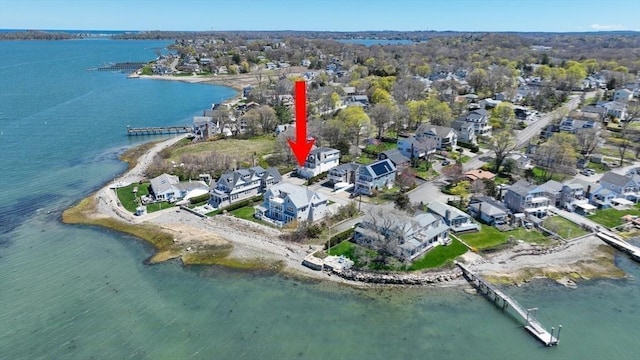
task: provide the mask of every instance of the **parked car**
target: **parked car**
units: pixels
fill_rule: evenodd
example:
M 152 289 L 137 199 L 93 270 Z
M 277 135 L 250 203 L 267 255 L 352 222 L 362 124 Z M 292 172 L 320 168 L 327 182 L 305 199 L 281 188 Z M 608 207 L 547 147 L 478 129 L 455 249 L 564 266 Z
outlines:
M 586 168 L 580 171 L 581 174 L 586 176 L 590 176 L 595 174 L 595 172 L 594 170 L 589 168 Z
M 450 161 L 448 160 L 443 160 L 441 164 L 443 165 L 441 166 L 445 166 L 450 165 Z

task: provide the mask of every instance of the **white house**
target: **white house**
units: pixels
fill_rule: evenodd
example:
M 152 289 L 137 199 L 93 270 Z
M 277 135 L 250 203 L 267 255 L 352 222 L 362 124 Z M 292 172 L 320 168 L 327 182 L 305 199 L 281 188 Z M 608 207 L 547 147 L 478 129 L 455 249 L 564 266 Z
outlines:
M 436 246 L 449 244 L 449 228 L 439 216 L 429 213 L 421 213 L 411 217 L 393 212 L 387 212 L 376 214 L 371 214 L 355 227 L 354 238 L 355 242 L 364 246 L 375 248 L 386 245 L 398 257 L 406 261 L 412 261 Z
M 170 175 L 165 173 L 158 176 L 150 180 L 150 189 L 156 201 L 172 201 L 181 198 L 181 191 L 177 185 L 179 182 L 178 176 Z
M 364 165 L 359 167 L 355 188 L 355 193 L 361 194 L 372 195 L 374 191 L 381 190 L 385 188 L 391 188 L 394 183 L 397 170 L 393 162 L 389 159 L 383 159 L 368 165 Z
M 239 201 L 256 196 L 262 193 L 271 186 L 281 181 L 281 176 L 276 168 L 263 169 L 262 167 L 257 166 L 247 169 L 241 169 L 223 174 L 216 183 L 210 192 L 211 197 L 209 202 L 214 206 L 219 208 L 233 203 Z
M 399 137 L 397 141 L 398 150 L 405 156 L 408 158 L 420 158 L 424 157 L 428 153 L 432 153 L 436 151 L 435 141 L 431 147 L 427 142 L 422 142 L 415 138 L 416 137 L 410 136 L 412 137 Z
M 626 104 L 621 102 L 611 101 L 606 101 L 602 102 L 597 102 L 596 107 L 606 108 L 607 115 L 612 116 L 619 119 L 626 119 Z
M 483 109 L 478 109 L 468 113 L 465 117 L 464 121 L 472 124 L 474 129 L 475 134 L 478 136 L 490 136 L 492 128 L 489 123 L 489 119 L 488 112 Z
M 472 217 L 468 214 L 452 206 L 448 205 L 436 200 L 429 203 L 427 207 L 429 211 L 441 217 L 445 223 L 449 226 L 450 230 L 454 232 L 477 231 L 481 228 L 477 223 L 473 221 Z
M 450 147 L 455 148 L 457 145 L 458 136 L 452 128 L 440 126 L 426 124 L 421 126 L 416 132 L 416 138 L 421 141 L 426 141 L 430 139 L 435 141 L 436 149 L 441 150 Z
M 263 203 L 255 208 L 255 217 L 274 224 L 278 226 L 282 226 L 293 221 L 317 221 L 323 218 L 329 214 L 328 204 L 328 200 L 320 193 L 309 190 L 305 187 L 286 183 L 280 183 L 271 187 L 265 192 Z
M 333 168 L 339 165 L 340 151 L 336 149 L 322 147 L 311 150 L 303 167 L 298 167 L 297 174 L 302 177 L 307 179 L 328 171 Z

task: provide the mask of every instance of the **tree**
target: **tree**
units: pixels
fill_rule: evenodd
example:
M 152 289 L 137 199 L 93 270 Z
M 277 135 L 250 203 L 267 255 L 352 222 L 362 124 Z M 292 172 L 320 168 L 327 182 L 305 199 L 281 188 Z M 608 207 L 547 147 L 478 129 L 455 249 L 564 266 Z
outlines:
M 274 107 L 274 108 L 276 115 L 279 124 L 288 124 L 292 122 L 292 116 L 290 108 L 284 105 L 280 104 L 279 104 Z
M 476 68 L 472 72 L 468 74 L 467 79 L 468 83 L 474 90 L 477 93 L 481 92 L 487 85 L 487 73 L 484 69 Z
M 251 109 L 246 113 L 245 118 L 248 122 L 248 126 L 251 131 L 252 135 L 272 133 L 274 131 L 277 124 L 277 120 L 276 111 L 268 105 L 264 105 L 255 109 Z
M 578 149 L 582 155 L 590 155 L 596 148 L 600 140 L 599 133 L 598 129 L 592 128 L 583 128 L 577 130 L 575 134 Z
M 399 210 L 410 211 L 411 209 L 411 203 L 409 198 L 407 194 L 403 192 L 399 192 L 395 194 L 394 199 L 394 207 Z
M 466 198 L 469 194 L 470 186 L 470 182 L 466 180 L 462 180 L 464 181 L 459 181 L 456 185 L 450 188 L 451 195 L 452 194 L 460 197 L 460 207 L 462 207 Z
M 410 129 L 414 129 L 427 117 L 428 109 L 427 100 L 413 100 L 406 103 L 407 107 L 409 111 L 409 116 L 407 126 Z
M 400 79 L 393 87 L 393 98 L 400 104 L 404 104 L 408 101 L 413 100 L 417 100 L 423 98 L 423 93 L 426 87 L 423 82 L 417 79 L 409 77 Z
M 502 102 L 493 109 L 491 114 L 490 121 L 491 126 L 495 129 L 511 129 L 514 127 L 515 115 L 514 111 L 511 105 L 505 102 Z
M 402 188 L 410 188 L 414 186 L 416 178 L 415 177 L 415 171 L 411 168 L 408 168 L 404 169 L 397 175 L 395 180 L 396 184 Z
M 376 88 L 373 92 L 371 96 L 371 102 L 374 104 L 382 104 L 380 103 L 391 104 L 392 102 L 392 98 L 388 91 L 382 88 Z
M 382 135 L 386 129 L 393 121 L 394 109 L 389 104 L 385 103 L 380 103 L 375 105 L 369 110 L 368 114 L 371 121 L 377 128 L 377 138 L 381 139 Z
M 572 90 L 577 87 L 578 83 L 586 78 L 587 74 L 585 67 L 581 64 L 577 63 L 574 63 L 567 68 L 566 72 L 567 90 L 571 91 Z
M 441 126 L 448 126 L 451 120 L 451 110 L 448 104 L 437 99 L 434 97 L 427 100 L 426 105 L 426 114 L 431 124 Z
M 384 267 L 388 266 L 393 258 L 397 248 L 400 244 L 402 234 L 405 232 L 405 228 L 412 223 L 405 221 L 403 216 L 395 212 L 390 212 L 379 207 L 374 210 L 372 209 L 362 222 L 362 226 L 370 230 L 373 237 L 371 245 L 376 250 L 377 255 L 374 261 L 377 265 Z
M 498 132 L 493 136 L 491 144 L 491 149 L 494 153 L 496 157 L 494 165 L 494 171 L 496 174 L 499 173 L 501 166 L 508 154 L 516 148 L 517 144 L 516 138 L 511 130 L 503 130 Z
M 574 174 L 575 170 L 577 158 L 575 150 L 576 144 L 576 140 L 574 134 L 564 133 L 555 133 L 551 138 L 537 148 L 535 153 L 534 158 L 539 167 L 544 170 L 544 177 L 548 180 L 552 178 L 554 174 L 562 173 L 563 174 Z
M 361 107 L 348 107 L 348 108 L 340 110 L 336 116 L 336 118 L 344 127 L 344 132 L 347 138 L 355 140 L 354 145 L 359 146 L 360 135 L 364 132 L 369 131 L 371 122 L 369 117 Z
M 452 184 L 456 184 L 464 179 L 464 172 L 462 164 L 457 163 L 455 164 L 449 165 L 442 168 L 442 173 L 446 176 L 451 180 Z

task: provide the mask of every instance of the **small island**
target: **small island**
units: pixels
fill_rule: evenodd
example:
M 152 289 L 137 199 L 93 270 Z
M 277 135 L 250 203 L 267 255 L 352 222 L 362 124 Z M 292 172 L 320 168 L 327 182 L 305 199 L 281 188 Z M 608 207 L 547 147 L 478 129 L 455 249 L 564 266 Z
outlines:
M 129 150 L 123 156 L 130 170 L 63 214 L 63 221 L 104 226 L 135 235 L 153 244 L 157 251 L 147 262 L 155 263 L 178 258 L 186 265 L 205 264 L 280 272 L 353 284 L 457 284 L 464 281 L 456 260 L 496 283 L 521 283 L 537 277 L 548 277 L 571 287 L 580 279 L 626 276 L 614 263 L 615 247 L 622 243 L 634 257 L 635 248 L 624 240 L 637 234 L 640 195 L 639 167 L 628 150 L 638 133 L 634 120 L 638 119 L 638 87 L 622 85 L 634 78 L 620 66 L 594 59 L 578 62 L 549 48 L 523 42 L 523 59 L 504 60 L 496 49 L 494 63 L 455 66 L 442 64 L 425 49 L 422 64 L 405 64 L 402 57 L 390 58 L 385 55 L 421 48 L 419 44 L 366 46 L 300 38 L 275 41 L 203 37 L 175 41 L 170 55 L 162 55 L 129 77 L 222 84 L 241 91 L 237 98 L 213 105 L 194 118 L 191 132 Z M 297 164 L 286 141 L 294 135 L 293 82 L 306 81 L 308 88 L 309 133 L 317 142 L 302 166 Z M 494 35 L 473 35 L 488 45 L 497 41 Z M 459 52 L 472 51 L 478 44 L 461 42 Z M 454 39 L 455 35 L 430 40 L 431 46 Z M 312 46 L 317 50 L 307 57 L 302 49 Z

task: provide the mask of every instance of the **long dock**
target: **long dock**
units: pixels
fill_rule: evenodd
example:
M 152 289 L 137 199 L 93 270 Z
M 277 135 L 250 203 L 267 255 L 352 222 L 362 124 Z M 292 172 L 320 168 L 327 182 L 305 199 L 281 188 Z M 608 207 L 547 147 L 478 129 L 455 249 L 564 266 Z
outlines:
M 186 125 L 184 126 L 177 126 L 155 127 L 135 127 L 127 126 L 127 136 L 148 135 L 174 134 L 183 133 L 188 133 L 192 132 L 193 127 Z
M 101 66 L 96 69 L 98 71 L 125 71 L 129 72 L 138 70 L 144 67 L 148 63 L 144 62 L 121 62 L 123 63 L 118 63 Z
M 550 334 L 535 317 L 530 313 L 538 308 L 526 309 L 514 299 L 501 291 L 459 262 L 455 264 L 462 270 L 465 277 L 472 285 L 498 306 L 501 307 L 503 311 L 510 307 L 514 310 L 516 314 L 522 318 L 525 322 L 524 328 L 547 347 L 559 344 L 559 337 L 562 326 L 558 326 L 558 333 L 554 336 L 554 327 Z
M 601 231 L 600 231 L 595 234 L 602 240 L 613 247 L 621 251 L 628 253 L 633 260 L 640 262 L 640 248 L 637 247 L 617 238 L 616 237 Z

